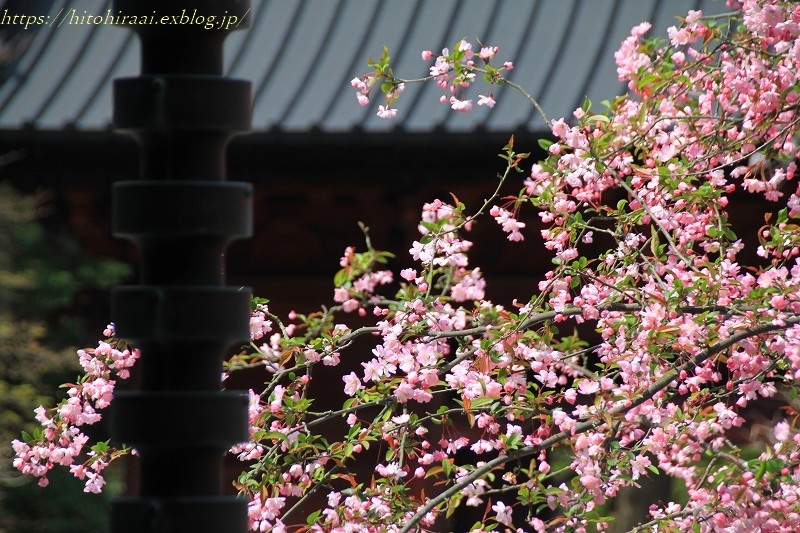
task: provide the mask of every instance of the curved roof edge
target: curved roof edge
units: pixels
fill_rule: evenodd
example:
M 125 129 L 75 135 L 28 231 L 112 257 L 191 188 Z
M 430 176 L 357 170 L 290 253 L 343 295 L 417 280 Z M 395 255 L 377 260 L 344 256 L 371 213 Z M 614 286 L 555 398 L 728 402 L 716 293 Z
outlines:
M 545 123 L 526 100 L 506 87 L 496 88 L 498 103 L 492 111 L 478 106 L 469 113 L 455 113 L 439 101 L 440 89 L 432 84 L 409 86 L 397 103 L 398 113 L 393 122 L 376 117 L 377 97 L 366 107 L 359 107 L 349 80 L 367 71 L 366 57 L 379 55 L 384 44 L 389 47 L 396 72 L 410 78 L 426 76 L 429 63 L 420 60 L 421 49 L 437 52 L 463 38 L 499 46 L 498 60 L 515 62 L 509 77 L 537 98 L 550 117 L 569 116 L 587 97 L 595 102 L 612 98 L 624 90 L 616 75 L 613 53 L 634 25 L 645 20 L 653 21 L 655 34 L 662 33 L 689 9 L 703 9 L 707 14 L 726 11 L 725 0 L 414 0 L 253 0 L 249 29 L 231 34 L 225 45 L 227 75 L 253 82 L 253 128 L 254 132 L 321 133 L 472 132 L 547 131 Z M 0 130 L 66 131 L 104 131 L 111 127 L 113 78 L 138 75 L 139 63 L 138 42 L 127 29 L 112 25 L 86 23 L 19 32 L 14 39 L 26 39 L 0 71 Z M 36 0 L 42 15 L 54 17 L 63 12 L 90 15 L 110 13 L 110 0 Z M 475 99 L 487 89 L 477 84 L 468 95 Z M 5 6 L 17 5 L 19 0 L 7 0 Z M 0 36 L 11 43 L 11 35 Z

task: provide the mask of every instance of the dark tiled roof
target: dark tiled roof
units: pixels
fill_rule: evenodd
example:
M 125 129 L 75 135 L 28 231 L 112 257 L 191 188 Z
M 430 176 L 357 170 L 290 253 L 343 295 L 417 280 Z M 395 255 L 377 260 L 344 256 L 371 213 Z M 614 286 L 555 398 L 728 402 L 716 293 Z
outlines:
M 440 90 L 432 84 L 409 87 L 398 102 L 399 114 L 394 122 L 375 117 L 375 105 L 359 108 L 348 80 L 366 71 L 366 57 L 379 55 L 385 43 L 392 53 L 396 73 L 409 77 L 425 76 L 429 63 L 420 60 L 420 50 L 429 49 L 436 53 L 463 38 L 500 46 L 499 60 L 512 59 L 516 66 L 510 77 L 536 97 L 551 117 L 568 116 L 587 96 L 595 102 L 612 97 L 621 91 L 612 54 L 634 25 L 644 20 L 654 21 L 654 31 L 663 33 L 676 17 L 699 7 L 708 13 L 726 10 L 724 0 L 253 0 L 249 30 L 234 32 L 226 42 L 226 75 L 253 81 L 253 130 L 258 131 L 382 132 L 397 127 L 413 132 L 447 131 L 466 132 L 481 127 L 489 131 L 540 130 L 543 122 L 527 102 L 507 88 L 492 111 L 480 107 L 467 114 L 454 112 L 439 102 Z M 128 30 L 113 26 L 65 26 L 29 31 L 30 44 L 17 62 L 7 65 L 0 91 L 0 129 L 60 130 L 66 128 L 93 131 L 109 128 L 111 118 L 111 82 L 116 77 L 138 75 L 138 42 Z M 111 0 L 55 0 L 49 12 L 53 16 L 63 8 L 103 15 L 111 6 Z

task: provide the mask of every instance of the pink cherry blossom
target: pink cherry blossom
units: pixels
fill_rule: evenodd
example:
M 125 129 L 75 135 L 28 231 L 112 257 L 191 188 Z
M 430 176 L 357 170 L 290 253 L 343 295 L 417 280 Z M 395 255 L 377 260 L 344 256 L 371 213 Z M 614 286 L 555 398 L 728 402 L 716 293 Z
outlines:
M 402 259 L 376 249 L 365 227 L 365 246 L 348 246 L 334 271 L 334 305 L 289 313 L 286 322 L 260 303 L 251 317 L 251 333 L 262 345 L 245 345 L 224 365 L 225 374 L 247 369 L 265 379 L 250 394 L 250 440 L 231 449 L 246 465 L 233 484 L 249 501 L 250 526 L 254 531 L 406 531 L 435 528 L 458 506 L 478 507 L 479 530 L 554 531 L 607 530 L 611 522 L 603 515 L 624 488 L 636 487 L 657 472 L 684 494 L 680 502 L 652 502 L 641 529 L 680 531 L 794 531 L 800 519 L 800 438 L 794 399 L 800 377 L 800 197 L 795 180 L 799 130 L 800 7 L 775 0 L 728 1 L 734 12 L 710 17 L 692 10 L 656 40 L 648 40 L 649 22 L 634 27 L 615 55 L 618 77 L 629 89 L 598 108 L 587 102 L 568 117 L 545 121 L 552 135 L 535 149 L 517 150 L 529 140 L 508 139 L 498 180 L 466 203 L 455 189 L 450 200 L 434 199 L 422 207 L 417 231 Z M 54 408 L 34 411 L 41 430 L 13 443 L 15 467 L 46 485 L 49 469 L 65 466 L 93 492 L 104 488 L 101 473 L 120 451 L 90 450 L 80 425 L 96 422 L 112 399 L 116 380 L 126 378 L 138 353 L 117 339 L 109 338 L 77 355 L 86 376 L 65 387 L 66 398 Z M 441 101 L 460 111 L 494 103 L 494 89 L 514 64 L 497 60 L 498 47 L 459 41 L 436 57 L 427 78 L 441 88 Z M 501 226 L 495 254 L 541 253 L 553 262 L 546 273 L 520 275 L 518 296 L 509 302 L 492 302 L 493 276 L 473 264 L 471 232 L 488 220 Z M 395 77 L 386 49 L 367 74 L 351 81 L 359 102 L 368 102 L 372 87 L 379 87 L 385 99 L 378 112 L 391 115 L 407 81 Z M 347 397 L 335 406 L 323 391 L 331 375 Z M 311 526 L 295 510 L 313 506 Z
M 381 118 L 392 118 L 396 117 L 397 113 L 397 109 L 386 106 L 380 105 L 378 108 L 377 116 Z
M 487 96 L 485 95 L 479 95 L 479 99 L 478 100 L 477 105 L 481 106 L 484 105 L 490 108 L 492 108 L 495 106 L 496 102 L 492 95 Z

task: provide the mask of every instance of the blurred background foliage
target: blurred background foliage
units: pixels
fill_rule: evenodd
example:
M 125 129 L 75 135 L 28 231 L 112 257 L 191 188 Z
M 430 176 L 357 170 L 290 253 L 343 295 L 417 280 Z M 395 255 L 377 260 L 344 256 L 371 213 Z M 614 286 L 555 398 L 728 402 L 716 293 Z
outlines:
M 47 488 L 40 488 L 34 480 L 20 474 L 12 466 L 13 452 L 9 444 L 24 430 L 30 431 L 34 424 L 33 411 L 38 405 L 53 406 L 60 396 L 59 384 L 74 381 L 80 370 L 75 352 L 78 347 L 94 346 L 108 319 L 108 288 L 123 281 L 131 272 L 129 265 L 108 259 L 87 257 L 81 250 L 77 241 L 64 227 L 46 223 L 53 199 L 44 191 L 26 195 L 4 183 L 0 183 L 0 533 L 100 532 L 106 530 L 109 500 L 121 491 L 121 475 L 109 475 L 109 490 L 100 495 L 82 493 L 82 481 L 74 479 L 68 472 L 53 471 Z

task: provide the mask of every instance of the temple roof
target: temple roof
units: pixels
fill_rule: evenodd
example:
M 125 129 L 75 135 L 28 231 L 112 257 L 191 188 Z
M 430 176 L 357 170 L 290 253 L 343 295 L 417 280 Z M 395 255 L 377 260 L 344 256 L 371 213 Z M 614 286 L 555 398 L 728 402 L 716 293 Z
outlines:
M 515 67 L 509 77 L 537 98 L 550 117 L 569 116 L 587 97 L 596 102 L 614 97 L 624 89 L 617 78 L 613 54 L 632 26 L 649 19 L 660 34 L 690 9 L 702 9 L 707 13 L 725 11 L 724 0 L 252 0 L 249 30 L 232 32 L 225 44 L 226 75 L 253 81 L 253 131 L 258 132 L 320 133 L 383 132 L 399 129 L 409 132 L 542 131 L 545 123 L 530 104 L 507 87 L 497 89 L 498 103 L 491 111 L 480 107 L 467 114 L 454 112 L 439 101 L 440 89 L 432 84 L 410 86 L 398 101 L 398 119 L 389 122 L 375 116 L 377 103 L 360 108 L 348 80 L 367 71 L 366 58 L 379 56 L 385 43 L 389 48 L 397 75 L 409 78 L 424 77 L 431 62 L 422 62 L 420 52 L 426 48 L 436 53 L 463 38 L 499 46 L 498 60 L 513 60 Z M 36 131 L 103 131 L 111 127 L 113 78 L 138 75 L 139 64 L 138 41 L 129 30 L 113 25 L 65 25 L 18 31 L 16 42 L 19 52 L 0 69 L 0 130 L 26 129 Z M 94 15 L 105 15 L 112 5 L 110 0 L 37 0 L 26 4 L 9 0 L 5 6 L 16 4 L 31 12 L 37 7 L 53 18 L 71 8 Z M 471 88 L 473 98 L 486 87 Z

